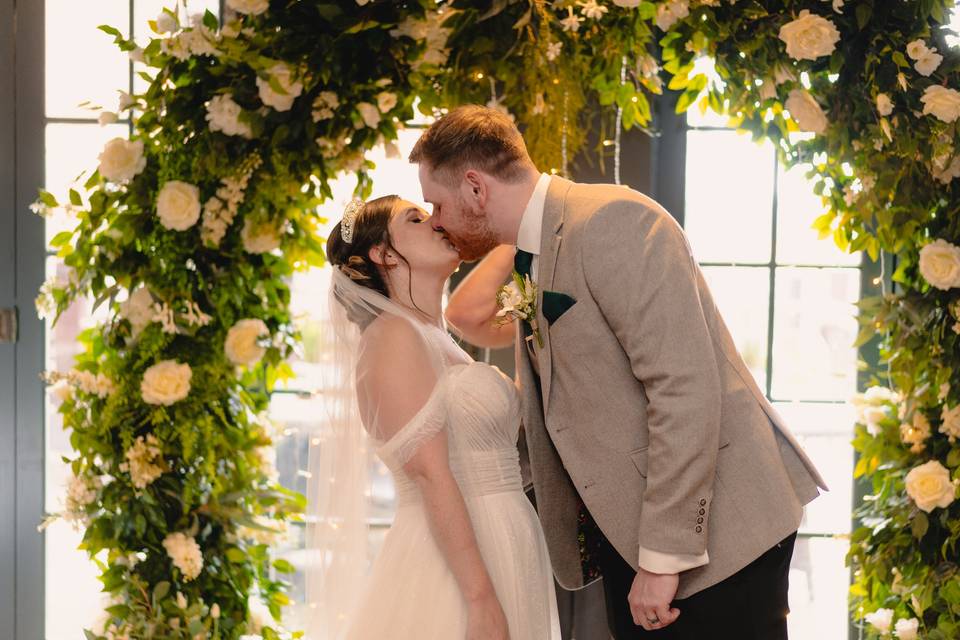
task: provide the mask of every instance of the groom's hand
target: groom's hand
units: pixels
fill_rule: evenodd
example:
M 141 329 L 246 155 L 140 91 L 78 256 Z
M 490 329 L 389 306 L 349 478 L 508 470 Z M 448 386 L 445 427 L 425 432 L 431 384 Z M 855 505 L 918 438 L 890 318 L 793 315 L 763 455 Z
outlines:
M 634 623 L 649 631 L 663 629 L 676 621 L 680 614 L 680 610 L 670 606 L 676 594 L 679 584 L 679 574 L 656 574 L 648 572 L 640 567 L 634 581 L 628 599 Z

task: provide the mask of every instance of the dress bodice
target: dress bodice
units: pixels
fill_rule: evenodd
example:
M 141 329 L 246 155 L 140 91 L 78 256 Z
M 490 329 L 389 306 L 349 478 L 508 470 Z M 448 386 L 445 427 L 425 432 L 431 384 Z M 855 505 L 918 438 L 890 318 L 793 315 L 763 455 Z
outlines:
M 469 362 L 450 365 L 444 370 L 428 401 L 416 416 L 390 439 L 378 447 L 377 454 L 393 474 L 400 504 L 419 500 L 419 491 L 403 470 L 403 466 L 414 454 L 419 447 L 442 431 L 446 431 L 451 468 L 465 497 L 522 489 L 517 449 L 520 421 L 519 397 L 512 381 L 498 369 L 485 363 Z

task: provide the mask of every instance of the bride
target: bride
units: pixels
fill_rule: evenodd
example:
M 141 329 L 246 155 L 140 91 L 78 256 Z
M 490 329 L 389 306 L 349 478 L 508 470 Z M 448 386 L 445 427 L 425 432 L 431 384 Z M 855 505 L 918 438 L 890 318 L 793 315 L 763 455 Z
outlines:
M 334 268 L 330 294 L 336 365 L 335 387 L 324 391 L 339 409 L 311 462 L 310 512 L 316 516 L 308 527 L 308 546 L 317 554 L 316 569 L 308 575 L 308 598 L 313 608 L 307 637 L 311 640 L 405 640 L 559 640 L 560 634 L 552 573 L 545 541 L 535 512 L 523 493 L 518 458 L 519 400 L 514 383 L 496 368 L 472 360 L 449 336 L 441 319 L 444 284 L 461 262 L 456 249 L 429 225 L 429 216 L 417 206 L 393 195 L 366 202 L 353 201 L 328 240 L 327 255 Z M 363 507 L 369 500 L 367 452 L 373 452 L 394 476 L 398 508 L 381 550 L 366 578 L 367 539 Z

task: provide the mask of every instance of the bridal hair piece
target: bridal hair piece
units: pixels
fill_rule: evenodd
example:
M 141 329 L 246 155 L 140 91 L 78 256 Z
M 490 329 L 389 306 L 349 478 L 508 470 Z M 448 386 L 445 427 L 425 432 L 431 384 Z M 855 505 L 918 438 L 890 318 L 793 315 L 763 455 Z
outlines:
M 345 243 L 352 244 L 355 223 L 357 218 L 362 211 L 365 205 L 364 201 L 358 198 L 353 198 L 346 207 L 344 213 L 341 223 L 341 235 Z

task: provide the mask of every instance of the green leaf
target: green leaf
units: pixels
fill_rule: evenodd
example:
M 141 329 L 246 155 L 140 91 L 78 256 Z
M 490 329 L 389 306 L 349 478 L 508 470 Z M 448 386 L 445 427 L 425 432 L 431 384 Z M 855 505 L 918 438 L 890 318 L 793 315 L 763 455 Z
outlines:
M 354 34 L 381 26 L 380 22 L 373 20 L 363 20 L 347 29 L 344 33 L 349 34 Z
M 69 189 L 69 198 L 72 205 L 79 207 L 83 206 L 82 198 L 78 192 L 74 189 Z
M 870 3 L 859 3 L 856 8 L 856 16 L 858 28 L 862 30 L 869 21 L 872 15 L 873 8 Z
M 947 454 L 947 467 L 956 467 L 960 466 L 960 448 L 954 448 Z
M 205 12 L 203 18 L 203 23 L 209 30 L 216 31 L 219 27 L 219 22 L 217 16 L 208 9 Z
M 73 231 L 63 231 L 58 233 L 52 238 L 50 242 L 50 246 L 55 248 L 59 248 L 68 244 L 73 236 Z
M 122 38 L 122 33 L 117 29 L 111 26 L 107 25 L 100 25 L 96 28 L 107 34 L 114 36 L 118 38 Z
M 165 581 L 161 581 L 156 584 L 153 591 L 153 597 L 156 602 L 160 602 L 169 594 L 171 586 L 169 582 Z
M 281 558 L 274 561 L 273 564 L 274 568 L 281 573 L 290 574 L 295 573 L 296 569 L 291 563 L 286 560 Z
M 911 522 L 911 529 L 913 536 L 919 540 L 923 538 L 929 528 L 929 520 L 926 514 L 919 510 L 918 512 Z
M 49 192 L 41 189 L 39 192 L 39 200 L 45 205 L 49 207 L 55 207 L 59 206 L 57 199 Z

